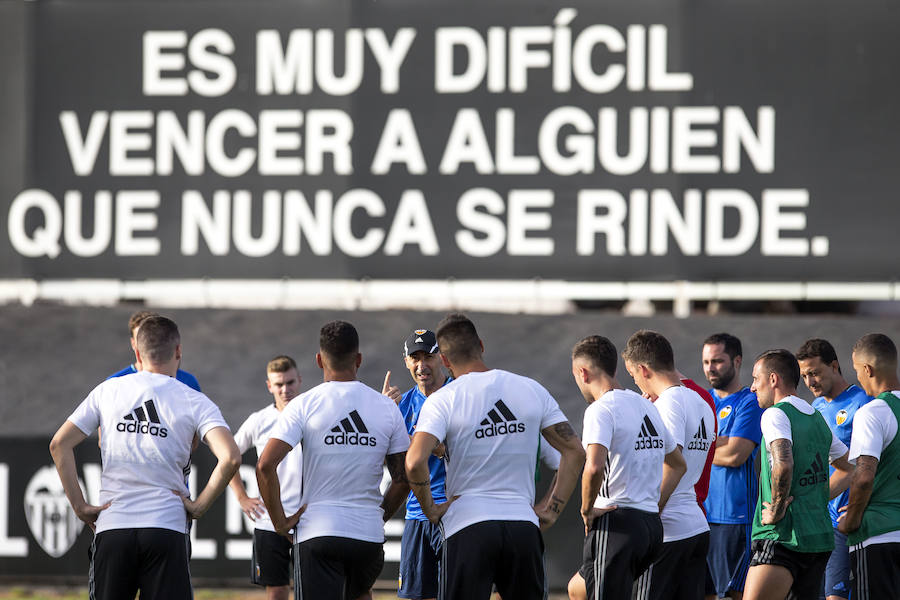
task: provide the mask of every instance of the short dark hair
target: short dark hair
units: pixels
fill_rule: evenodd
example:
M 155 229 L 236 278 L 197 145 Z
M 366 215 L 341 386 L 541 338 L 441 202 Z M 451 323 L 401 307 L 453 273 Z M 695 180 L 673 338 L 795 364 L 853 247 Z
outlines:
M 655 371 L 674 371 L 674 354 L 670 342 L 660 333 L 650 330 L 639 330 L 630 337 L 622 354 L 623 359 L 633 364 L 643 364 Z
M 345 370 L 351 368 L 355 364 L 356 356 L 359 351 L 359 337 L 357 331 L 353 325 L 344 321 L 337 320 L 325 324 L 321 329 L 319 342 L 320 352 L 327 356 L 329 365 L 334 370 Z
M 572 360 L 583 359 L 590 363 L 592 367 L 601 370 L 610 377 L 614 377 L 616 371 L 618 358 L 616 349 L 612 342 L 607 338 L 599 335 L 591 335 L 583 339 L 576 343 L 572 350 Z
M 800 377 L 800 368 L 797 360 L 791 352 L 785 349 L 773 349 L 762 353 L 757 357 L 756 362 L 762 362 L 763 368 L 770 373 L 776 373 L 781 379 L 795 388 L 799 385 Z
M 270 360 L 267 364 L 266 371 L 268 373 L 284 373 L 291 369 L 298 369 L 294 359 L 285 355 L 279 355 Z
M 142 310 L 134 313 L 130 316 L 128 323 L 129 337 L 133 337 L 134 330 L 140 326 L 148 317 L 159 316 L 158 313 L 147 310 Z
M 892 340 L 886 335 L 879 333 L 871 333 L 863 336 L 855 343 L 852 350 L 854 354 L 864 355 L 872 359 L 874 369 L 881 371 L 886 370 L 896 371 L 898 356 L 896 347 Z
M 468 317 L 461 313 L 449 313 L 439 324 L 436 331 L 436 336 L 440 351 L 451 363 L 460 364 L 481 358 L 481 350 L 480 339 L 474 324 Z
M 796 357 L 797 361 L 819 358 L 824 364 L 829 365 L 838 359 L 834 347 L 826 340 L 818 338 L 814 338 L 806 341 L 797 351 Z
M 728 354 L 732 361 L 737 357 L 742 355 L 742 345 L 740 340 L 731 334 L 722 332 L 723 333 L 716 333 L 711 335 L 704 340 L 703 345 L 723 345 L 725 353 Z
M 158 315 L 153 315 L 146 318 L 140 323 L 136 341 L 136 346 L 143 360 L 152 364 L 164 364 L 173 358 L 177 347 L 180 343 L 180 335 L 177 325 L 171 319 Z

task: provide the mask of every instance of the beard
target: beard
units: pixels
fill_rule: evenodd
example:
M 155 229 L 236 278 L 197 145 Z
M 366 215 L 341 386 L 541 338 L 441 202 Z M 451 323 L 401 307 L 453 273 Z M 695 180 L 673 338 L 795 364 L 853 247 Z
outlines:
M 718 375 L 708 376 L 707 378 L 714 389 L 721 390 L 725 390 L 733 381 L 736 375 L 736 372 L 733 363 L 727 371 L 721 371 Z

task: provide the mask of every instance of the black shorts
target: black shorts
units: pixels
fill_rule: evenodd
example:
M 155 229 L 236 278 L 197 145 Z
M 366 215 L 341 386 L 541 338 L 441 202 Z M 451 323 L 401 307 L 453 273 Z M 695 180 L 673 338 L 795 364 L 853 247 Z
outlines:
M 444 540 L 441 563 L 439 599 L 444 600 L 486 600 L 490 598 L 493 583 L 501 597 L 519 600 L 543 600 L 545 592 L 545 576 L 543 562 L 543 541 L 539 528 L 529 521 L 484 521 L 465 527 Z
M 296 600 L 335 600 L 354 599 L 369 591 L 383 568 L 384 560 L 383 543 L 362 541 L 344 537 L 324 536 L 306 540 L 294 546 L 294 596 Z
M 617 508 L 595 520 L 585 540 L 583 550 L 583 564 L 579 572 L 585 581 L 588 600 L 631 600 L 634 582 L 658 557 L 662 549 L 663 529 L 659 514 L 628 508 Z
M 704 532 L 693 537 L 663 543 L 661 554 L 641 576 L 635 581 L 633 593 L 634 600 L 695 600 L 704 596 L 706 577 L 706 559 L 709 547 L 709 532 Z
M 752 554 L 750 567 L 762 565 L 774 565 L 786 568 L 790 573 L 793 579 L 791 590 L 796 600 L 818 600 L 821 594 L 825 569 L 832 551 L 813 553 L 796 552 L 786 547 L 778 541 L 769 539 L 754 539 L 751 544 Z
M 290 581 L 292 565 L 291 555 L 292 543 L 283 536 L 267 530 L 255 529 L 253 535 L 251 566 L 251 582 L 257 585 L 278 587 L 290 585 Z
M 189 567 L 188 534 L 160 528 L 109 529 L 97 534 L 92 542 L 90 572 L 90 597 L 94 600 L 120 600 L 124 598 L 134 598 L 139 589 L 142 600 L 191 600 L 193 596 Z
M 884 600 L 890 598 L 896 598 L 900 585 L 900 543 L 872 544 L 864 548 L 854 549 L 850 552 L 852 595 L 853 600 Z

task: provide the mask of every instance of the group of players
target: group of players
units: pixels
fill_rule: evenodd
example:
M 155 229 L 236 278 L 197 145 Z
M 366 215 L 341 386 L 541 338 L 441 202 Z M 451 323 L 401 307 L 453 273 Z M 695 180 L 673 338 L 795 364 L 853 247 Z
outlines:
M 487 599 L 494 588 L 505 599 L 540 599 L 548 595 L 541 532 L 555 523 L 580 480 L 584 562 L 567 587 L 571 599 L 697 599 L 702 597 L 787 598 L 888 598 L 900 586 L 900 394 L 896 346 L 883 334 L 866 334 L 853 348 L 853 365 L 862 388 L 846 383 L 832 345 L 823 340 L 808 340 L 797 353 L 771 349 L 755 359 L 751 387 L 740 385 L 740 341 L 728 334 L 711 335 L 702 346 L 703 370 L 712 387 L 708 392 L 676 370 L 671 344 L 659 333 L 642 329 L 629 338 L 620 358 L 643 395 L 624 389 L 615 378 L 620 354 L 607 338 L 590 335 L 573 346 L 572 375 L 587 404 L 581 440 L 546 389 L 532 379 L 486 366 L 483 344 L 472 321 L 460 314 L 449 314 L 435 330 L 415 329 L 403 343 L 403 358 L 416 384 L 405 394 L 386 377 L 380 393 L 359 381 L 359 337 L 353 325 L 338 320 L 322 326 L 316 362 L 324 382 L 301 395 L 298 365 L 286 355 L 267 364 L 267 386 L 275 402 L 251 415 L 233 437 L 217 407 L 200 390 L 195 378 L 180 370 L 181 346 L 176 323 L 153 313 L 138 313 L 129 324 L 136 363 L 95 388 L 54 435 L 50 449 L 74 512 L 95 531 L 90 564 L 90 598 L 191 598 L 188 528 L 230 484 L 245 514 L 255 521 L 251 578 L 273 599 L 295 599 L 365 599 L 383 566 L 384 523 L 406 502 L 399 598 Z M 102 464 L 100 505 L 88 505 L 78 484 L 73 448 L 99 427 Z M 192 501 L 186 482 L 191 453 L 202 438 L 218 461 L 205 486 Z M 244 451 L 256 446 L 259 499 L 249 496 L 237 471 Z M 556 472 L 543 499 L 534 498 L 541 459 Z M 795 395 L 801 378 L 817 398 L 812 406 Z M 392 481 L 383 494 L 379 490 L 385 465 Z

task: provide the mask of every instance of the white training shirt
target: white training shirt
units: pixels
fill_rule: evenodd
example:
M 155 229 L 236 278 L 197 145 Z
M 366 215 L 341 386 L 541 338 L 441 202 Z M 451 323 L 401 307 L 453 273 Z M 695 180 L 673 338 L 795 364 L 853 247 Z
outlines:
M 302 463 L 303 483 L 300 505 L 308 505 L 295 530 L 295 541 L 299 542 L 318 537 L 333 536 L 380 543 L 384 542 L 382 495 L 379 490 L 386 456 L 405 452 L 409 446 L 409 438 L 402 415 L 394 401 L 358 381 L 341 382 L 332 381 L 323 383 L 293 399 L 283 411 L 271 432 L 271 438 L 279 439 L 294 447 L 302 443 Z
M 228 427 L 217 406 L 205 395 L 166 375 L 143 371 L 137 373 L 107 380 L 95 388 L 68 419 L 88 436 L 100 426 L 102 467 L 99 503 L 112 502 L 110 507 L 100 512 L 96 524 L 96 533 L 114 529 L 162 528 L 187 534 L 188 519 L 182 500 L 172 490 L 183 490 L 186 494 L 185 475 L 190 465 L 191 447 L 195 432 L 202 440 L 213 427 Z
M 616 389 L 609 391 L 588 406 L 584 414 L 584 422 L 582 442 L 586 450 L 590 444 L 599 444 L 608 449 L 608 457 L 606 474 L 598 496 L 594 503 L 596 508 L 604 508 L 612 505 L 658 513 L 663 464 L 665 455 L 673 451 L 676 447 L 656 408 L 649 400 L 630 390 Z
M 893 441 L 897 434 L 898 426 L 897 420 L 892 410 L 883 400 L 876 398 L 858 409 L 854 417 L 849 458 L 851 462 L 855 463 L 857 458 L 862 455 L 871 456 L 880 460 L 882 452 Z M 900 528 L 897 530 L 870 537 L 857 546 L 865 547 L 873 544 L 894 543 L 900 543 Z M 891 391 L 893 395 L 900 398 L 900 391 Z
M 272 430 L 279 416 L 280 412 L 273 403 L 262 409 L 251 414 L 240 427 L 234 437 L 241 454 L 245 453 L 252 446 L 256 448 L 257 458 L 261 455 L 271 435 Z M 296 512 L 300 506 L 302 462 L 302 451 L 301 447 L 294 447 L 277 467 L 277 474 L 280 482 L 281 500 L 285 514 L 289 516 Z M 274 532 L 275 530 L 267 511 L 263 508 L 263 513 L 257 517 L 254 523 L 254 528 Z
M 816 412 L 810 403 L 796 396 L 787 396 L 764 411 L 761 420 L 761 430 L 767 444 L 771 444 L 776 439 L 786 439 L 792 442 L 792 432 L 789 418 L 785 412 L 774 407 L 783 402 L 788 402 L 804 414 L 811 415 Z M 829 454 L 829 462 L 833 462 L 848 452 L 848 448 L 832 433 L 832 439 Z M 854 416 L 854 430 L 857 424 Z M 772 458 L 769 454 L 770 467 Z
M 664 543 L 689 538 L 710 530 L 706 518 L 698 503 L 694 486 L 701 476 L 710 449 L 715 438 L 715 413 L 699 394 L 689 388 L 679 385 L 665 389 L 654 403 L 669 434 L 676 445 L 681 446 L 687 469 L 669 498 L 660 516 L 663 524 Z
M 448 498 L 460 496 L 448 509 L 442 520 L 445 536 L 449 536 L 472 524 L 491 520 L 514 521 L 528 521 L 537 526 L 539 521 L 533 509 L 535 471 L 540 430 L 567 421 L 557 403 L 545 388 L 532 379 L 497 369 L 484 372 L 474 372 L 461 376 L 432 394 L 422 408 L 416 431 L 430 434 L 446 444 L 448 460 L 446 467 L 446 492 Z

